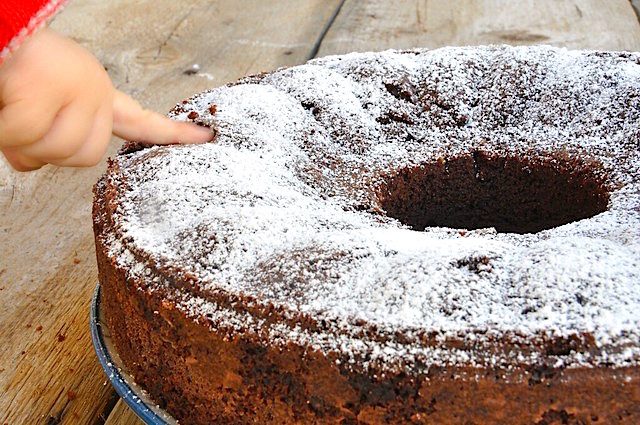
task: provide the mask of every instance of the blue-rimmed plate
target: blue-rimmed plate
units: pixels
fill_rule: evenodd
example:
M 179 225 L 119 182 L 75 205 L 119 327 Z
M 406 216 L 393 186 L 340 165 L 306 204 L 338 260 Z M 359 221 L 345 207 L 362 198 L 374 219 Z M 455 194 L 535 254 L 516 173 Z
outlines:
M 133 376 L 129 374 L 117 353 L 112 343 L 109 330 L 103 317 L 101 305 L 101 288 L 99 283 L 94 292 L 90 314 L 90 325 L 93 344 L 99 361 L 105 373 L 115 390 L 139 418 L 149 425 L 177 425 L 177 421 L 171 417 L 168 413 L 156 405 L 146 392 L 134 382 Z

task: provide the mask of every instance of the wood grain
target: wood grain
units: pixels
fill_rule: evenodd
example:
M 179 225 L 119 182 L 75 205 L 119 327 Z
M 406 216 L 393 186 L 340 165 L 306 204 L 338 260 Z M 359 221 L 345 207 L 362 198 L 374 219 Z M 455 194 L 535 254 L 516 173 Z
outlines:
M 113 394 L 95 358 L 88 333 L 88 308 L 96 277 L 94 250 L 90 226 L 91 182 L 96 179 L 100 169 L 82 170 L 61 170 L 50 168 L 28 175 L 14 175 L 3 165 L 0 174 L 13 176 L 11 186 L 1 186 L 2 224 L 0 230 L 3 255 L 0 259 L 0 292 L 4 300 L 0 309 L 0 392 L 0 423 L 57 423 L 64 418 L 79 423 L 90 418 L 89 424 L 101 416 Z
M 141 420 L 133 413 L 122 399 L 120 399 L 112 411 L 110 415 L 104 425 L 144 425 L 143 421 Z
M 0 418 L 0 424 L 29 423 L 104 423 L 115 402 L 113 389 L 107 383 L 93 352 L 88 331 L 88 308 L 97 277 L 91 218 L 92 186 L 104 169 L 104 163 L 92 169 L 78 170 L 47 167 L 35 173 L 21 174 L 12 172 L 4 161 L 0 159 L 0 292 L 4 301 L 0 305 Z M 235 79 L 245 74 L 303 62 L 313 49 L 339 2 L 335 0 L 242 1 L 236 2 L 194 0 L 184 1 L 76 0 L 52 23 L 54 28 L 78 41 L 94 53 L 108 69 L 116 86 L 134 95 L 149 108 L 165 112 L 178 101 L 194 93 Z M 131 412 L 120 408 L 115 422 L 136 423 Z M 110 153 L 114 154 L 118 143 L 114 140 Z
M 268 2 L 253 0 L 244 0 L 236 2 L 201 0 L 179 1 L 141 1 L 117 0 L 106 2 L 86 0 L 76 2 L 60 17 L 71 22 L 84 22 L 85 32 L 74 35 L 78 41 L 91 45 L 119 88 L 130 93 L 145 104 L 165 112 L 178 101 L 197 92 L 229 82 L 245 75 L 304 62 L 339 4 L 340 0 L 281 0 Z
M 640 27 L 629 0 L 608 0 L 605 5 L 601 0 L 525 0 L 521 1 L 501 0 L 400 0 L 391 2 L 378 0 L 346 0 L 340 14 L 320 46 L 319 55 L 338 54 L 354 51 L 382 50 L 393 48 L 402 49 L 416 47 L 435 48 L 448 45 L 521 44 L 547 44 L 572 48 L 616 50 L 640 50 Z

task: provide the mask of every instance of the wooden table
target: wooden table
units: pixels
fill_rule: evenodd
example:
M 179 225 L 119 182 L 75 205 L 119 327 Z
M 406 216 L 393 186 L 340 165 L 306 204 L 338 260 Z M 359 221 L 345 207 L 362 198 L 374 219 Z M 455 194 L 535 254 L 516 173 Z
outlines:
M 238 0 L 234 2 L 218 0 L 74 0 L 51 26 L 92 50 L 108 70 L 116 86 L 138 98 L 145 106 L 163 112 L 188 95 L 252 73 L 304 62 L 311 57 L 355 51 L 500 43 L 515 44 L 541 43 L 576 48 L 619 50 L 640 50 L 640 26 L 630 0 L 510 0 Z M 140 422 L 110 387 L 95 357 L 89 336 L 88 309 L 97 277 L 91 219 L 92 186 L 104 169 L 104 164 L 91 169 L 62 169 L 49 166 L 35 173 L 16 174 L 0 159 L 0 424 L 136 424 Z M 114 154 L 119 144 L 115 139 L 109 154 Z

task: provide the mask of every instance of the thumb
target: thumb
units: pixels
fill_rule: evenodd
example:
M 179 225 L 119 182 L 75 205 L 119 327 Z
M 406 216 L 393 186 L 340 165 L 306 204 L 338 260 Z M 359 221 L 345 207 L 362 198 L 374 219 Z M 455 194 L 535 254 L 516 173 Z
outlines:
M 113 134 L 127 140 L 151 144 L 166 144 L 183 143 L 190 144 L 207 142 L 213 138 L 213 134 L 209 129 L 198 126 L 192 123 L 183 122 L 172 120 L 162 115 L 142 108 L 139 103 L 127 95 L 116 90 L 113 102 Z

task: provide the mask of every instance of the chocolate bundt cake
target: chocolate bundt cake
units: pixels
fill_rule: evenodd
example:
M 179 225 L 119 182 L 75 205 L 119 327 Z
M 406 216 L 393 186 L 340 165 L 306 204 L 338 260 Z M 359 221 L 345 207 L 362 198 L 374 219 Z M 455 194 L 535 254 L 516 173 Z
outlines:
M 192 97 L 169 113 L 175 119 L 196 121 L 216 132 L 214 144 L 143 147 L 131 143 L 115 158 L 95 189 L 94 216 L 98 266 L 106 318 L 118 352 L 139 383 L 182 424 L 270 423 L 579 424 L 640 424 L 640 54 L 504 46 L 381 52 L 328 57 L 252 77 Z

